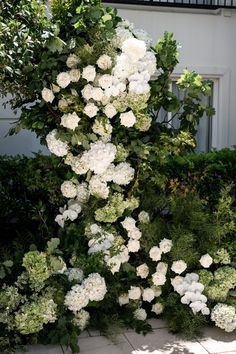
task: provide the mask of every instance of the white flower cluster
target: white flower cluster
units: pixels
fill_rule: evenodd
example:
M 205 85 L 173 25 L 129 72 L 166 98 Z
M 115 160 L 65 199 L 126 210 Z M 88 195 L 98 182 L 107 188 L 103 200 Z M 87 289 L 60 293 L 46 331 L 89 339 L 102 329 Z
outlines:
M 68 207 L 64 206 L 64 208 L 60 208 L 59 210 L 61 214 L 58 214 L 55 219 L 55 220 L 63 229 L 66 220 L 74 221 L 74 220 L 78 218 L 78 216 L 81 211 L 82 210 L 81 205 L 78 201 L 71 199 L 68 202 Z
M 117 272 L 119 272 L 121 264 L 128 262 L 129 258 L 129 252 L 128 248 L 124 245 L 121 245 L 117 250 L 115 255 L 111 256 L 109 255 L 111 254 L 107 253 L 104 259 L 107 264 L 108 267 L 112 273 L 113 274 Z
M 106 171 L 110 164 L 114 161 L 116 153 L 116 148 L 114 144 L 108 143 L 107 144 L 101 141 L 96 141 L 98 142 L 93 143 L 90 145 L 90 149 L 88 151 L 84 152 L 80 160 L 82 164 L 85 168 L 85 173 L 89 170 L 93 171 L 96 174 L 101 174 Z
M 163 304 L 159 302 L 155 303 L 152 307 L 152 310 L 151 311 L 153 312 L 157 315 L 161 314 L 163 312 L 164 308 Z
M 72 321 L 74 325 L 78 326 L 81 331 L 82 331 L 88 326 L 90 318 L 90 314 L 86 311 L 82 309 L 80 311 L 76 313 L 74 318 L 73 321 Z
M 93 237 L 89 240 L 88 245 L 89 247 L 88 254 L 96 253 L 100 252 L 104 252 L 109 249 L 110 249 L 115 238 L 114 235 L 103 230 L 99 225 L 95 224 L 94 224 L 90 226 L 90 229 L 93 235 Z
M 64 302 L 65 306 L 75 314 L 77 314 L 80 310 L 88 305 L 89 301 L 102 301 L 107 291 L 106 284 L 104 278 L 99 275 L 101 274 L 95 273 L 91 273 L 82 283 L 81 285 L 74 285 L 71 290 L 67 292 Z
M 166 253 L 170 252 L 171 249 L 173 245 L 171 240 L 164 238 L 164 239 L 160 241 L 159 246 L 154 246 L 150 249 L 149 254 L 150 258 L 154 261 L 158 261 L 161 260 L 162 253 Z
M 73 112 L 73 113 L 64 114 L 61 118 L 61 125 L 66 128 L 73 130 L 75 130 L 78 126 L 79 121 L 81 120 L 76 113 L 77 112 Z
M 177 274 L 181 274 L 182 273 L 187 269 L 187 265 L 186 262 L 185 262 L 182 260 L 177 260 L 179 261 L 174 261 L 171 267 L 171 270 Z
M 211 313 L 211 320 L 215 322 L 216 326 L 220 327 L 220 328 L 225 330 L 227 332 L 231 332 L 235 330 L 236 328 L 236 315 L 235 308 L 226 304 L 218 303 L 213 309 Z
M 69 148 L 67 143 L 62 141 L 61 140 L 56 138 L 57 132 L 57 130 L 55 129 L 49 133 L 46 137 L 47 146 L 51 153 L 55 154 L 57 156 L 61 157 L 67 155 Z
M 144 211 L 141 211 L 138 216 L 139 222 L 143 224 L 148 224 L 150 221 L 150 217 L 148 213 Z
M 210 311 L 207 305 L 207 297 L 201 293 L 204 291 L 204 285 L 198 282 L 199 278 L 198 274 L 192 273 L 186 273 L 185 277 L 177 276 L 171 280 L 172 285 L 175 291 L 180 294 L 181 298 L 181 303 L 189 305 L 195 315 L 197 312 L 201 312 L 204 315 L 209 315 Z
M 139 239 L 142 237 L 142 233 L 141 232 L 136 225 L 136 221 L 131 217 L 126 217 L 123 222 L 121 222 L 122 225 L 125 230 L 127 231 L 129 239 L 127 246 L 129 252 L 138 252 L 140 248 L 140 243 Z
M 136 272 L 137 276 L 139 276 L 143 279 L 147 278 L 149 274 L 149 268 L 145 262 L 144 264 L 142 264 L 136 268 Z
M 145 309 L 141 308 L 139 308 L 135 310 L 133 314 L 135 319 L 137 320 L 144 321 L 145 321 L 147 317 L 147 313 L 146 313 Z
M 134 300 L 134 301 L 138 300 L 147 302 L 151 303 L 154 299 L 155 298 L 160 296 L 161 294 L 161 289 L 154 286 L 154 287 L 147 288 L 143 288 L 136 286 L 131 286 L 127 293 L 124 293 L 119 296 L 118 301 L 121 307 L 122 306 L 128 304 L 130 300 Z
M 213 258 L 208 254 L 206 254 L 202 256 L 199 261 L 202 266 L 202 267 L 207 268 L 209 268 L 213 262 Z
M 157 286 L 164 285 L 166 281 L 166 275 L 168 267 L 167 263 L 161 262 L 159 262 L 156 267 L 156 272 L 152 274 L 152 281 L 155 286 Z
M 82 282 L 84 278 L 84 274 L 82 270 L 83 269 L 77 268 L 68 268 L 64 273 L 68 278 L 68 279 L 70 282 L 75 281 L 78 283 L 80 283 Z

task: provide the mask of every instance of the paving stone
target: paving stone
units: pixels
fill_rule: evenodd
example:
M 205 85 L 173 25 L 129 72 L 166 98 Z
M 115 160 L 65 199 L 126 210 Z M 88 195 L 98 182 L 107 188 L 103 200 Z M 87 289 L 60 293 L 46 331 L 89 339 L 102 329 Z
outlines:
M 203 336 L 202 338 L 198 338 L 199 343 L 211 354 L 230 352 L 236 353 L 236 339 L 235 330 L 234 332 L 228 333 L 220 329 L 216 328 L 206 328 L 204 331 Z
M 34 345 L 26 347 L 27 351 L 18 351 L 14 354 L 63 354 L 63 352 L 60 346 L 56 345 L 57 346 L 51 345 Z
M 149 321 L 148 322 L 152 327 L 154 329 L 167 328 L 168 326 L 166 322 L 167 321 L 161 320 L 163 319 L 152 318 L 147 320 Z
M 98 337 L 81 338 L 79 341 L 80 350 L 80 354 L 132 354 L 133 349 L 131 345 L 129 344 L 124 336 L 118 336 L 114 342 L 103 336 L 96 336 Z M 65 350 L 65 354 L 71 354 L 71 352 L 68 348 L 68 350 Z
M 207 350 L 203 348 L 199 342 L 195 341 L 186 341 L 177 336 L 170 333 L 165 329 L 161 328 L 153 331 L 145 336 L 139 335 L 135 333 L 126 333 L 125 335 L 127 339 L 134 349 L 132 354 L 150 354 L 148 353 L 157 354 L 208 354 Z

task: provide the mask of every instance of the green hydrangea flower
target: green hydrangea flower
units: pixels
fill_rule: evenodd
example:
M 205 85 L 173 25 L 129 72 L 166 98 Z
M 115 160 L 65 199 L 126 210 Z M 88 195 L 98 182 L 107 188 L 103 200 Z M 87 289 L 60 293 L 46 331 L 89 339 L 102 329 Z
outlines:
M 56 313 L 56 308 L 57 306 L 52 299 L 49 299 L 42 296 L 36 298 L 35 301 L 25 303 L 15 315 L 15 326 L 18 332 L 25 335 L 29 334 L 36 333 L 43 329 L 44 324 L 51 322 L 55 322 L 57 318 Z
M 51 273 L 48 267 L 47 262 L 47 257 L 46 253 L 37 251 L 33 251 L 26 253 L 24 256 L 22 265 L 25 267 L 28 273 L 30 282 L 30 286 L 34 289 L 39 290 L 41 290 L 44 285 L 45 280 L 46 280 L 50 277 Z
M 222 248 L 220 249 L 216 252 L 214 253 L 213 258 L 214 263 L 219 264 L 217 263 L 226 264 L 230 264 L 231 262 L 230 255 L 226 249 Z
M 96 210 L 95 214 L 95 218 L 97 221 L 104 222 L 112 223 L 116 221 L 118 218 L 122 216 L 125 210 L 126 209 L 133 210 L 139 206 L 139 201 L 137 198 L 133 197 L 129 198 L 126 200 L 124 200 L 124 196 L 120 193 L 114 193 L 110 198 L 110 199 L 106 205 L 102 208 Z
M 115 161 L 118 162 L 122 162 L 126 161 L 127 157 L 128 157 L 129 153 L 125 147 L 124 148 L 123 144 L 120 144 L 116 145 L 116 147 L 117 149 Z
M 204 286 L 205 287 L 209 285 L 214 279 L 214 278 L 213 274 L 210 271 L 203 269 L 198 272 L 199 278 L 199 282 L 203 284 Z

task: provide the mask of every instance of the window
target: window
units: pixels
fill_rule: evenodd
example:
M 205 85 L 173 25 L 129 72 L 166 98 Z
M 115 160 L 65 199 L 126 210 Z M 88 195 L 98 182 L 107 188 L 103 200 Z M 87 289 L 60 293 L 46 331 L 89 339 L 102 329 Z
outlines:
M 196 140 L 197 145 L 195 151 L 198 152 L 207 152 L 211 150 L 212 146 L 212 135 L 213 131 L 212 126 L 212 118 L 205 114 L 200 120 L 199 125 L 195 128 L 197 129 Z M 180 125 L 178 118 L 174 113 L 167 112 L 162 108 L 159 113 L 158 118 L 158 122 L 166 122 L 167 127 L 178 129 Z M 210 107 L 213 107 L 213 101 L 215 85 L 214 81 L 212 81 L 212 92 L 211 96 L 202 96 L 201 99 L 204 104 Z M 169 89 L 174 93 L 174 95 L 180 99 L 182 99 L 181 92 L 178 87 L 175 80 L 173 81 Z

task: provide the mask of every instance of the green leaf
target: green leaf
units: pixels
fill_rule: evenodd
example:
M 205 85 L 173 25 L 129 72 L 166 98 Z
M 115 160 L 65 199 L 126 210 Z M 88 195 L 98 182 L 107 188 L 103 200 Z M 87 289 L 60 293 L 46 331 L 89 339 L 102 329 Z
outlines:
M 55 252 L 55 251 L 58 247 L 60 243 L 60 239 L 58 238 L 52 238 L 51 240 L 47 242 L 47 252 L 51 254 Z
M 67 44 L 58 37 L 55 37 L 49 41 L 47 45 L 48 49 L 53 53 L 57 52 L 60 53 L 61 53 L 66 45 Z
M 0 270 L 0 279 L 3 279 L 6 275 L 6 273 L 3 267 L 1 267 Z
M 7 267 L 11 268 L 13 265 L 13 261 L 12 260 L 8 260 L 4 262 L 3 261 L 3 265 L 6 267 Z

